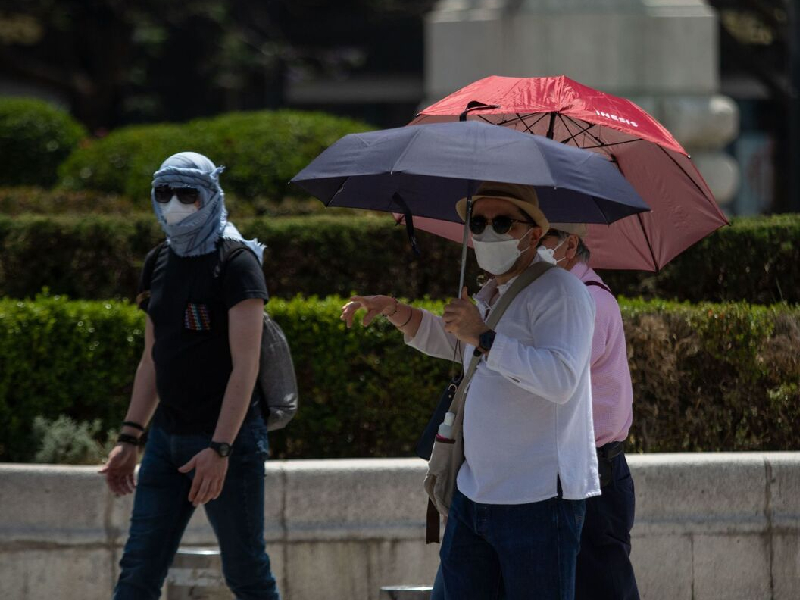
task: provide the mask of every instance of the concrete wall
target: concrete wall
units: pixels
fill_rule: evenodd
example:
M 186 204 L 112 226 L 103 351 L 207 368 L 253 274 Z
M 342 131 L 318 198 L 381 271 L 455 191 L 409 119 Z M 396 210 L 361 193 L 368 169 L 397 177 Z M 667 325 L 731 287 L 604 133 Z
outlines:
M 636 486 L 638 507 L 633 556 L 643 600 L 795 600 L 800 597 L 800 453 L 755 453 L 751 454 L 684 454 L 631 456 L 629 460 Z M 437 566 L 437 546 L 426 546 L 423 540 L 424 494 L 420 491 L 425 465 L 417 459 L 291 461 L 268 463 L 266 506 L 268 547 L 286 600 L 337 599 L 376 599 L 381 585 L 430 583 Z M 0 465 L 0 600 L 97 600 L 110 598 L 131 506 L 131 498 L 115 499 L 107 491 L 95 468 L 21 465 Z M 206 545 L 215 543 L 202 511 L 197 512 L 184 538 L 184 544 Z

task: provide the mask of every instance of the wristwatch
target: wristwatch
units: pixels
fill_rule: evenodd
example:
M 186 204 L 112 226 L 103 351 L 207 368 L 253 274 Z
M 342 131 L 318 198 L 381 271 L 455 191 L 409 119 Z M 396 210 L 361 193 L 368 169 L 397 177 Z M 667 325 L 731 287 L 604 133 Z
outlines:
M 211 441 L 209 447 L 217 453 L 220 457 L 225 458 L 231 455 L 232 449 L 231 445 L 227 443 L 221 442 L 217 442 Z
M 478 340 L 478 348 L 484 353 L 488 353 L 492 346 L 495 339 L 496 333 L 494 330 L 489 329 L 479 335 Z

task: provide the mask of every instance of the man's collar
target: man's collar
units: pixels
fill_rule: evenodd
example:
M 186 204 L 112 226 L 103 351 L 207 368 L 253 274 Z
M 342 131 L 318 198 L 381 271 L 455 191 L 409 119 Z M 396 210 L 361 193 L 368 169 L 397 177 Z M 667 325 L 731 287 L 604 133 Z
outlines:
M 577 262 L 570 270 L 571 273 L 577 277 L 582 281 L 584 281 L 591 276 L 591 270 L 589 266 L 584 262 Z

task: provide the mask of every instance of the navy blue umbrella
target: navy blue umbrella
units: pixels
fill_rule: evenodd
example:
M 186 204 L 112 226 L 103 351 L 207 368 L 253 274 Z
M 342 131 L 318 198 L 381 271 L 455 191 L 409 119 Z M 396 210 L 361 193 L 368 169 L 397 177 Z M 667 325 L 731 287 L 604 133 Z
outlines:
M 608 223 L 650 209 L 613 164 L 600 155 L 537 136 L 474 121 L 413 126 L 347 135 L 329 147 L 293 178 L 292 182 L 330 206 L 370 209 L 404 214 L 410 237 L 414 246 L 412 215 L 457 222 L 461 221 L 454 207 L 458 200 L 472 195 L 483 180 L 532 185 L 536 187 L 541 209 L 552 222 Z M 460 291 L 463 285 L 467 249 L 468 229 L 465 224 L 463 239 Z M 467 203 L 467 215 L 471 214 L 471 202 Z
M 475 121 L 461 123 L 438 123 L 346 135 L 323 152 L 293 178 L 292 182 L 329 206 L 370 209 L 461 222 L 454 207 L 457 201 L 472 194 L 482 181 L 496 181 L 536 186 L 541 209 L 552 222 L 608 223 L 650 209 L 613 164 L 600 155 L 547 139 Z

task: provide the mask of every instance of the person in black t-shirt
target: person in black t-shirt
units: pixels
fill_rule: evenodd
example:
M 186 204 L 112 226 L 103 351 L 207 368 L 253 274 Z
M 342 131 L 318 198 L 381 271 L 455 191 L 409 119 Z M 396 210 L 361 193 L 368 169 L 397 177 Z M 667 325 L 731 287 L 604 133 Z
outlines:
M 186 152 L 170 156 L 155 174 L 151 196 L 155 212 L 168 240 L 147 255 L 140 285 L 140 307 L 146 312 L 145 347 L 136 373 L 131 400 L 118 441 L 101 472 L 117 497 L 135 491 L 130 531 L 120 563 L 121 570 L 113 599 L 158 599 L 168 568 L 195 507 L 203 505 L 219 541 L 226 583 L 241 600 L 280 599 L 264 543 L 264 462 L 268 450 L 267 430 L 257 405 L 256 377 L 258 373 L 264 304 L 268 296 L 261 266 L 264 247 L 255 240 L 245 241 L 228 219 L 218 178 L 222 170 L 201 154 Z M 139 439 L 152 416 L 152 422 L 136 484 L 134 477 Z M 243 245 L 253 251 L 230 252 Z

